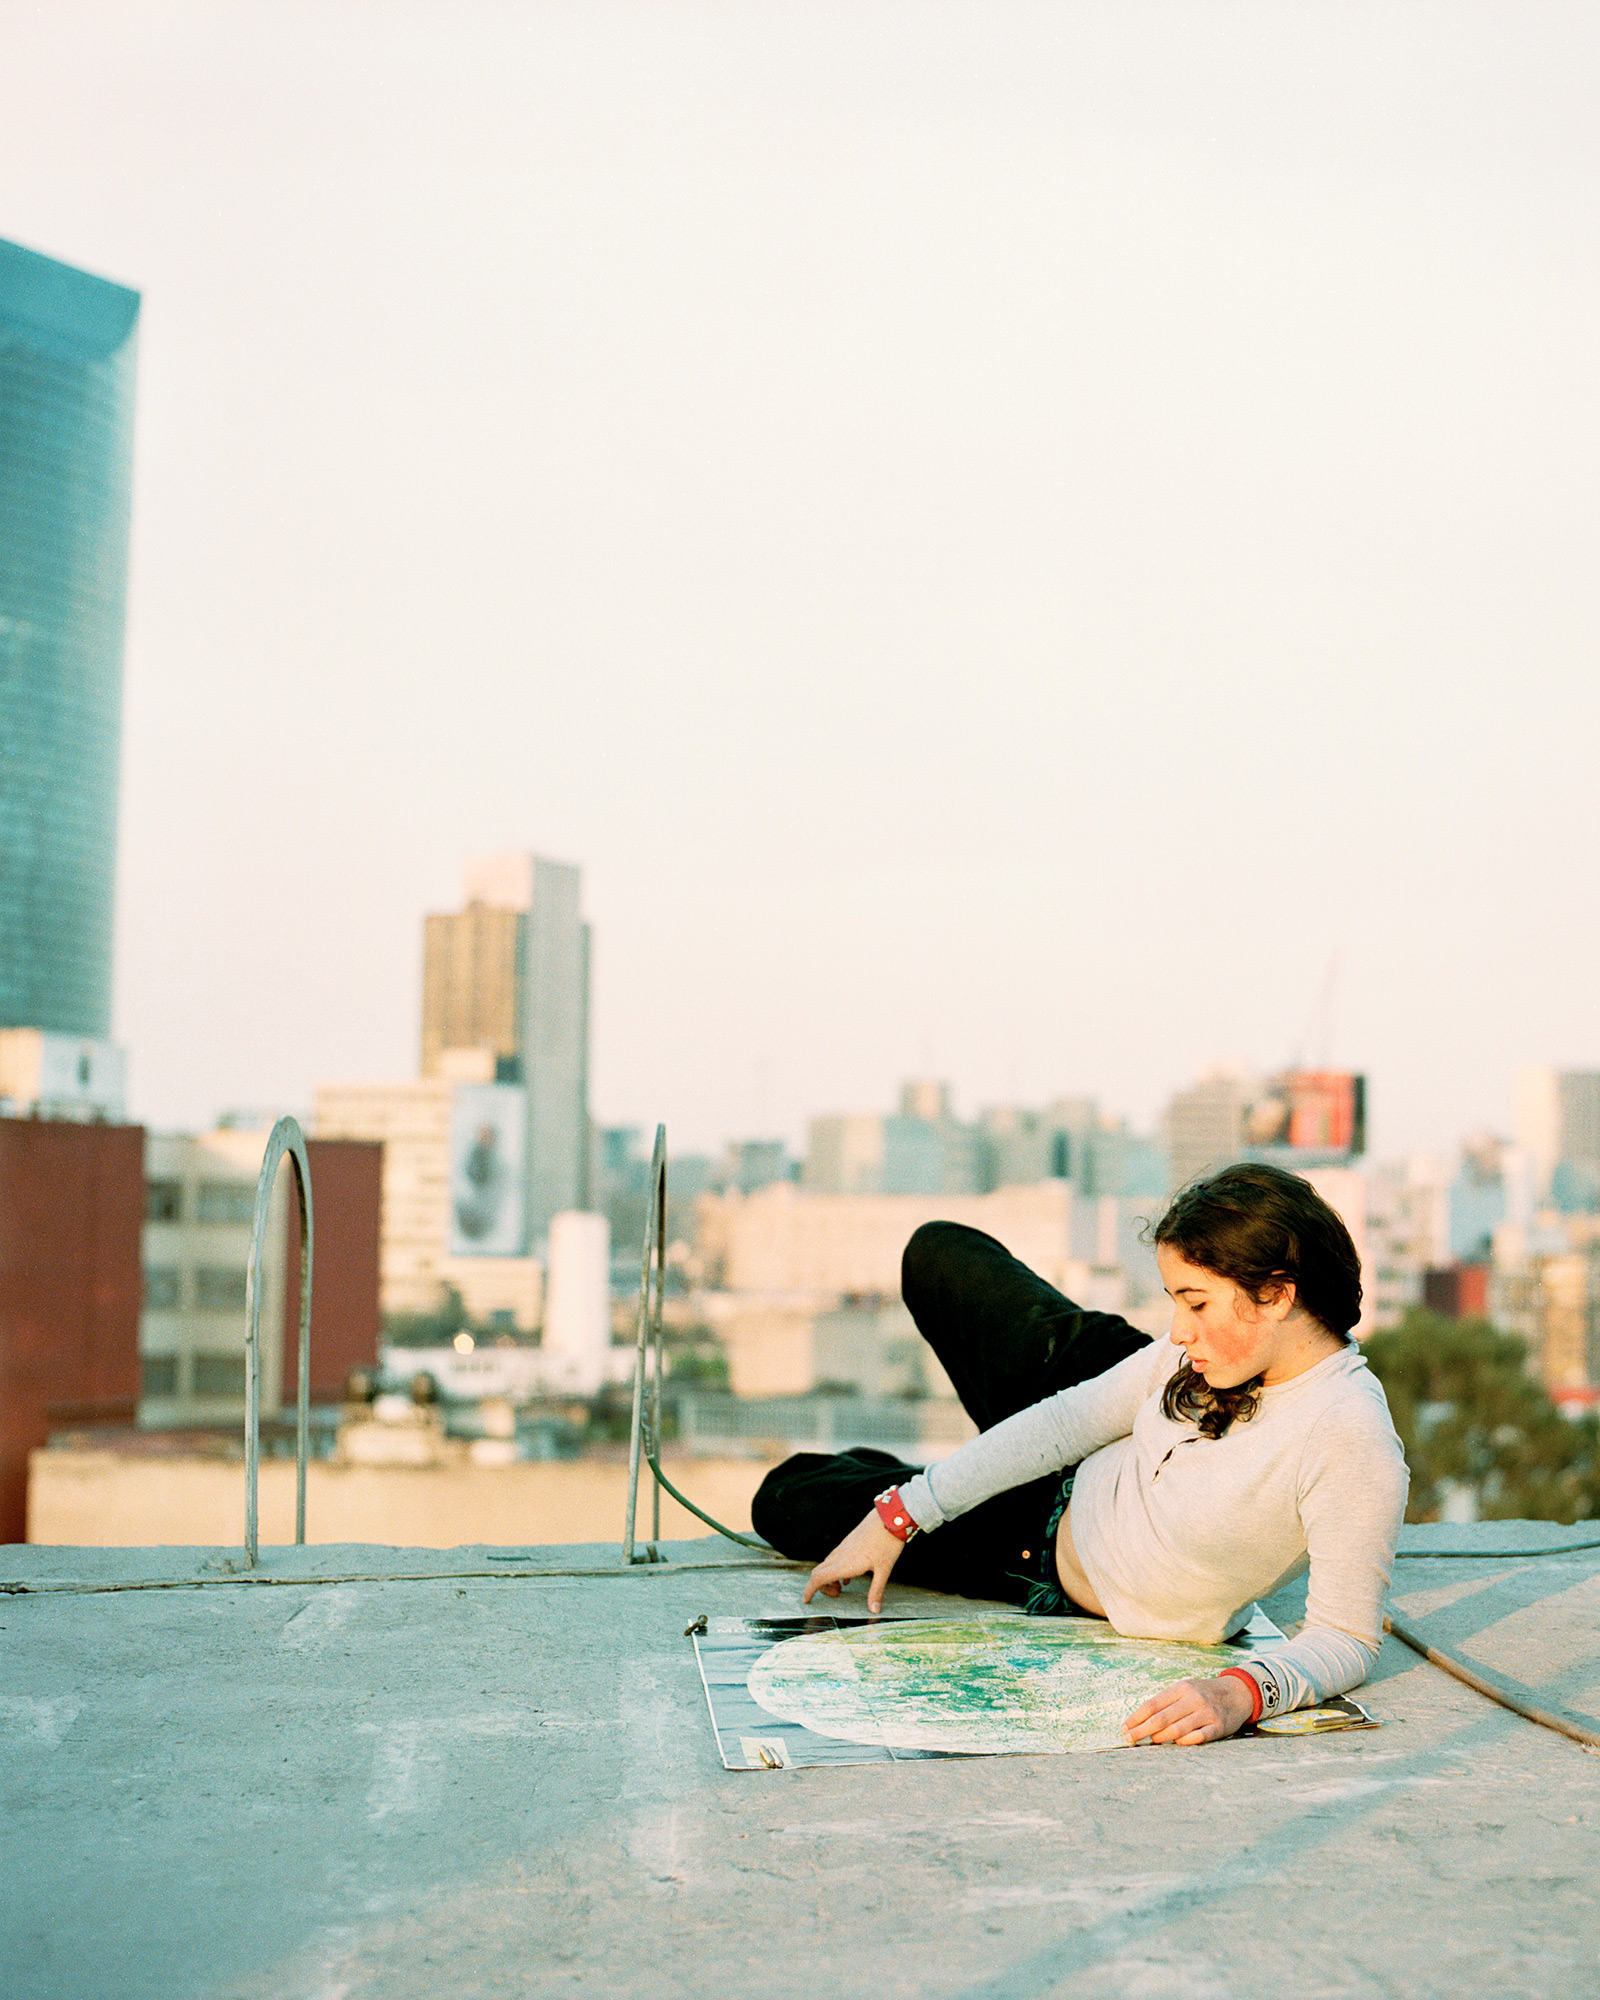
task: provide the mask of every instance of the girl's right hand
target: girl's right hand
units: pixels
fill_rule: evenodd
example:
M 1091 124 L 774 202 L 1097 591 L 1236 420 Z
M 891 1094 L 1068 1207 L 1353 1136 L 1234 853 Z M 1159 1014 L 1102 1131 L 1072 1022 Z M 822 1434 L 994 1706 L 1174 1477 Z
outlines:
M 838 1597 L 842 1585 L 857 1576 L 870 1573 L 867 1610 L 875 1615 L 881 1611 L 884 1586 L 906 1544 L 890 1533 L 874 1510 L 811 1572 L 802 1598 L 807 1605 L 818 1591 L 831 1597 Z

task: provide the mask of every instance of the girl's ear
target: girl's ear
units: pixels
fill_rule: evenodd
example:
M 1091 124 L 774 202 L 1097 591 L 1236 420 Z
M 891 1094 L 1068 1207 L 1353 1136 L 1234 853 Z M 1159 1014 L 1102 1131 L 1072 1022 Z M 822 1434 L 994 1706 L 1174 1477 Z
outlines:
M 1261 1310 L 1274 1320 L 1281 1323 L 1294 1312 L 1297 1301 L 1297 1288 L 1292 1280 L 1284 1279 L 1273 1293 L 1263 1302 Z

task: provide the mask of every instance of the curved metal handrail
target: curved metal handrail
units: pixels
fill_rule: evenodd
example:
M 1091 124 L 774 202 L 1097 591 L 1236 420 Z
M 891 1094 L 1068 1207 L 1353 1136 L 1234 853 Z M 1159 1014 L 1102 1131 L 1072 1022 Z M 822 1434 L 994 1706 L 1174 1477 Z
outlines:
M 666 1253 L 666 1138 L 664 1125 L 658 1125 L 650 1174 L 650 1199 L 647 1214 L 641 1270 L 637 1347 L 630 1436 L 629 1485 L 623 1553 L 625 1563 L 663 1561 L 657 1546 L 660 1539 L 660 1495 L 664 1489 L 680 1506 L 729 1541 L 768 1554 L 769 1544 L 725 1527 L 681 1492 L 666 1475 L 660 1463 L 662 1380 L 662 1307 Z M 641 1461 L 650 1468 L 654 1484 L 652 1500 L 652 1536 L 644 1556 L 635 1555 L 635 1526 Z M 646 1380 L 653 1376 L 648 1419 L 645 1401 Z M 648 1348 L 653 1348 L 653 1369 Z
M 629 1480 L 623 1551 L 624 1563 L 659 1561 L 657 1546 L 660 1536 L 660 1476 L 655 1466 L 660 1429 L 662 1366 L 662 1306 L 666 1244 L 666 1137 L 664 1123 L 657 1126 L 650 1173 L 650 1186 L 641 1269 L 636 1354 L 630 1433 Z M 651 1463 L 653 1480 L 652 1532 L 646 1555 L 635 1556 L 635 1532 L 641 1456 Z M 653 1389 L 649 1417 L 651 1442 L 646 1446 L 646 1380 L 651 1368 L 647 1344 L 654 1352 Z
M 305 1543 L 305 1502 L 309 1428 L 309 1363 L 313 1246 L 313 1223 L 309 1159 L 303 1132 L 294 1117 L 284 1116 L 272 1128 L 258 1178 L 247 1274 L 245 1461 L 246 1465 L 246 1568 L 255 1568 L 258 1558 L 258 1512 L 260 1389 L 259 1327 L 262 1287 L 262 1260 L 272 1194 L 279 1166 L 286 1154 L 293 1164 L 300 1219 L 300 1305 L 297 1392 L 297 1442 L 296 1545 Z

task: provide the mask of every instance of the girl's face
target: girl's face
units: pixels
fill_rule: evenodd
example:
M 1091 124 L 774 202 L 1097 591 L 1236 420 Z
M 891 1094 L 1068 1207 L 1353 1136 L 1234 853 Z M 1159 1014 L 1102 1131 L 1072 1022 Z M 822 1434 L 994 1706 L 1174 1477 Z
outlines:
M 1234 1388 L 1261 1374 L 1269 1384 L 1299 1370 L 1289 1364 L 1301 1345 L 1293 1322 L 1295 1301 L 1293 1285 L 1262 1306 L 1255 1303 L 1234 1281 L 1190 1262 L 1171 1245 L 1161 1244 L 1155 1252 L 1164 1285 L 1175 1306 L 1170 1340 L 1185 1350 L 1191 1367 L 1214 1389 Z

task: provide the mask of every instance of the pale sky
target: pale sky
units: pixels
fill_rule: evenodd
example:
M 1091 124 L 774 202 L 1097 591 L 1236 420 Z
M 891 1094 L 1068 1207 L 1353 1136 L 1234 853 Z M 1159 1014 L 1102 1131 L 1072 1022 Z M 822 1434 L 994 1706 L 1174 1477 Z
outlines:
M 1599 1066 L 1597 480 L 1600 476 L 1600 5 L 1182 4 L 780 4 L 0 3 L 0 233 L 144 292 L 125 727 L 116 1032 L 131 1049 L 134 1115 L 192 1127 L 227 1105 L 306 1107 L 317 1082 L 415 1073 L 423 911 L 455 906 L 465 856 L 515 846 L 582 863 L 597 942 L 593 1109 L 604 1122 L 666 1122 L 676 1151 L 890 1102 L 903 1075 L 949 1077 L 960 1108 L 1088 1091 L 1141 1123 L 1213 1061 L 1270 1066 L 1301 1054 L 1368 1071 L 1377 1147 L 1448 1146 L 1475 1124 L 1508 1125 L 1517 1065 Z

